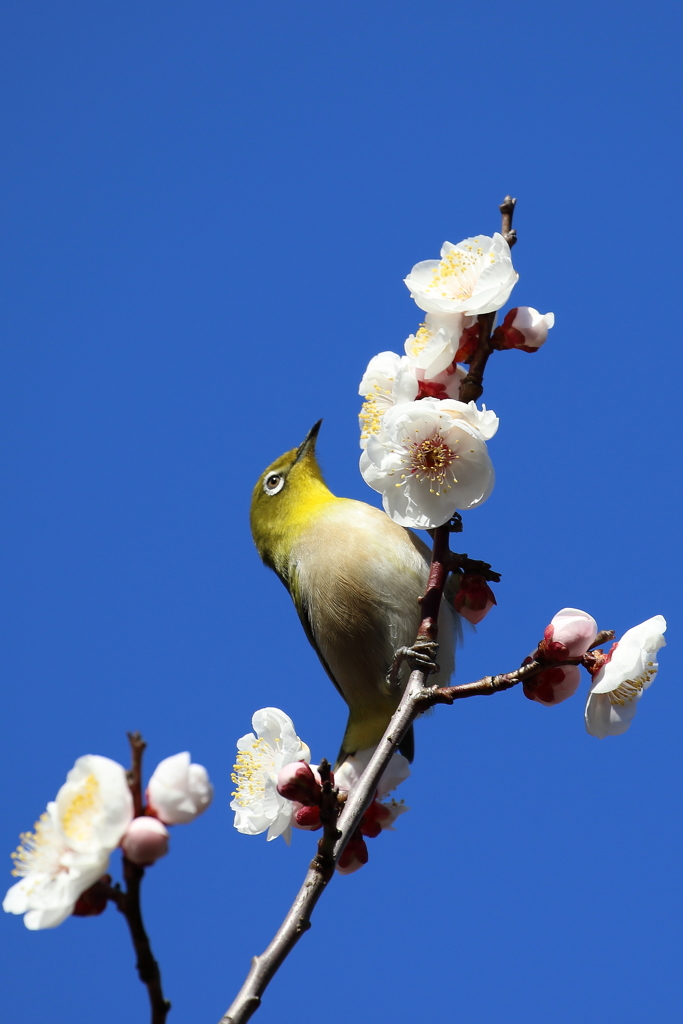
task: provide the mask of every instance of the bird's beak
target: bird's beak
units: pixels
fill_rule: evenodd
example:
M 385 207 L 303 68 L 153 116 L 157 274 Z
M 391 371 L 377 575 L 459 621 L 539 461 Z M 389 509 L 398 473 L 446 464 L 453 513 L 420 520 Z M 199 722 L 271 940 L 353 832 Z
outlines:
M 320 418 L 309 431 L 306 437 L 297 450 L 297 453 L 295 463 L 305 456 L 310 451 L 314 450 L 318 434 L 323 421 Z

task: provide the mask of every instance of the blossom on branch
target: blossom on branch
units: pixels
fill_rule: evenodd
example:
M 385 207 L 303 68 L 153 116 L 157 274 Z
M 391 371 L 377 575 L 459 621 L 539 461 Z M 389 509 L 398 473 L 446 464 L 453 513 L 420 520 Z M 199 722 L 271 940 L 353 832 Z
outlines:
M 628 630 L 618 642 L 614 644 L 602 665 L 595 674 L 585 709 L 585 722 L 588 733 L 598 738 L 620 735 L 628 729 L 637 709 L 637 704 L 644 692 L 653 682 L 658 670 L 657 651 L 666 644 L 663 635 L 666 629 L 666 622 L 663 616 L 657 615 Z
M 564 608 L 557 613 L 546 628 L 536 656 L 546 662 L 560 662 L 570 658 L 581 658 L 595 642 L 598 630 L 596 621 L 586 612 L 573 608 Z M 580 668 L 575 665 L 551 665 L 523 681 L 523 689 L 526 697 L 546 706 L 554 706 L 571 697 L 578 689 L 581 679 Z M 533 660 L 531 655 L 524 663 Z
M 453 365 L 460 347 L 460 340 L 464 331 L 474 323 L 474 318 L 466 317 L 460 313 L 443 314 L 427 313 L 425 320 L 416 333 L 409 336 L 405 343 L 405 353 L 409 363 L 418 379 L 430 381 Z
M 371 359 L 359 385 L 359 393 L 365 400 L 359 413 L 360 439 L 361 449 L 365 447 L 370 436 L 379 432 L 383 415 L 395 405 L 413 401 L 418 396 L 419 385 L 407 358 L 389 351 L 380 353 Z
M 277 788 L 280 795 L 293 802 L 297 802 L 304 806 L 314 806 L 319 804 L 322 791 L 319 774 L 316 768 L 315 775 L 311 766 L 304 761 L 297 761 L 285 765 L 278 774 L 277 781 Z
M 134 819 L 130 824 L 121 842 L 121 846 L 125 855 L 132 863 L 142 866 L 149 866 L 168 853 L 169 832 L 161 821 L 154 817 L 142 816 Z
M 279 793 L 277 787 L 278 775 L 284 766 L 299 761 L 310 763 L 310 749 L 297 735 L 292 720 L 278 708 L 265 708 L 256 712 L 252 719 L 253 733 L 246 734 L 237 741 L 238 753 L 232 778 L 236 786 L 230 807 L 235 812 L 234 827 L 241 833 L 255 835 L 268 830 L 267 841 L 282 835 L 289 843 L 294 804 Z
M 360 471 L 368 485 L 382 494 L 384 508 L 393 520 L 403 526 L 430 529 L 446 523 L 457 509 L 463 510 L 476 507 L 489 497 L 494 485 L 494 472 L 485 441 L 494 435 L 498 427 L 498 419 L 491 410 L 479 410 L 473 402 L 467 404 L 452 400 L 425 399 L 392 408 L 384 415 L 379 432 L 371 436 L 360 460 Z
M 55 927 L 71 914 L 80 896 L 102 877 L 107 867 L 110 854 L 119 844 L 133 816 L 133 802 L 124 768 L 108 758 L 95 755 L 86 755 L 75 762 L 57 796 L 34 826 L 34 831 L 21 835 L 21 844 L 13 855 L 14 865 L 13 873 L 21 879 L 8 890 L 2 908 L 9 913 L 23 914 L 26 927 L 32 930 Z
M 426 398 L 435 398 L 441 400 L 451 399 L 458 400 L 460 385 L 466 374 L 465 368 L 457 364 L 453 364 L 446 370 L 438 374 L 430 380 L 418 379 L 418 389 L 417 400 L 422 400 Z
M 497 602 L 494 593 L 482 575 L 466 571 L 461 577 L 458 590 L 454 598 L 454 605 L 459 614 L 473 625 L 479 624 Z
M 151 813 L 166 825 L 184 824 L 191 822 L 208 808 L 213 798 L 213 789 L 206 770 L 202 765 L 191 763 L 190 752 L 182 752 L 161 761 L 150 778 L 147 790 L 147 799 Z
M 548 657 L 558 661 L 583 656 L 595 641 L 598 631 L 597 624 L 594 618 L 582 610 L 571 608 L 563 608 L 555 615 L 544 631 L 544 652 Z
M 492 237 L 481 235 L 466 239 L 456 245 L 445 241 L 441 250 L 441 260 L 427 260 L 414 265 L 405 282 L 418 307 L 429 313 L 460 313 L 474 316 L 498 310 L 506 303 L 519 276 L 513 268 L 509 246 L 502 234 L 497 233 Z
M 342 874 L 350 874 L 362 867 L 368 860 L 367 846 L 364 838 L 375 838 L 384 830 L 393 830 L 393 824 L 399 816 L 409 810 L 405 804 L 394 799 L 382 800 L 410 775 L 409 761 L 402 755 L 396 752 L 392 757 L 378 784 L 373 801 L 364 814 L 359 827 L 348 843 L 338 862 L 337 871 Z M 336 774 L 336 782 L 340 791 L 352 792 L 359 781 L 376 748 L 372 747 L 358 752 L 349 758 L 341 765 Z
M 539 672 L 530 679 L 525 679 L 523 683 L 523 690 L 526 697 L 546 706 L 554 706 L 574 695 L 579 687 L 581 680 L 580 667 L 573 665 L 565 666 L 551 666 Z
M 548 332 L 554 325 L 554 313 L 541 314 L 534 307 L 514 307 L 507 313 L 502 324 L 494 331 L 493 338 L 495 346 L 500 349 L 508 349 L 515 348 L 528 352 L 535 352 L 543 345 L 547 338 Z
M 335 782 L 339 790 L 351 793 L 358 783 L 376 748 L 372 747 L 357 752 L 346 759 L 335 773 Z M 378 799 L 388 795 L 410 776 L 409 760 L 399 753 L 394 753 L 378 784 L 375 796 Z

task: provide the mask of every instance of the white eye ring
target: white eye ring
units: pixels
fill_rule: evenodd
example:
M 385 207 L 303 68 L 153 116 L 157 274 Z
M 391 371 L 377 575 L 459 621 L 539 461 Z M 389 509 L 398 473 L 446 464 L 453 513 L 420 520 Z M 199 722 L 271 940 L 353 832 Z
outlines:
M 266 494 L 272 496 L 278 493 L 283 488 L 285 481 L 284 474 L 274 473 L 268 475 L 265 479 L 263 485 L 263 489 Z

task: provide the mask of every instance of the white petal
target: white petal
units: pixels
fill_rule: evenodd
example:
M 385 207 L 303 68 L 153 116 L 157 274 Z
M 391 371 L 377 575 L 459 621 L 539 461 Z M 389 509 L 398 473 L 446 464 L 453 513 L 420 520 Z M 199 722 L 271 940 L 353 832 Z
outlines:
M 590 735 L 601 738 L 623 734 L 628 729 L 637 709 L 638 701 L 635 699 L 622 705 L 611 703 L 607 693 L 596 693 L 592 691 L 589 695 L 585 711 L 586 730 Z
M 58 821 L 72 849 L 96 854 L 103 850 L 109 852 L 117 846 L 133 816 L 133 803 L 125 769 L 115 761 L 98 755 L 87 755 L 77 759 L 56 799 Z

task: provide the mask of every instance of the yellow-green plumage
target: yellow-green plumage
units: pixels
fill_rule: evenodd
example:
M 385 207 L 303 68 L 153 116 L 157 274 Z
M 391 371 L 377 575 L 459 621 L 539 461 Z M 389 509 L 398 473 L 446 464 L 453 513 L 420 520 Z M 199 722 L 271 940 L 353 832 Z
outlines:
M 397 704 L 410 671 L 405 664 L 401 670 L 398 688 L 391 688 L 386 681 L 397 648 L 414 643 L 420 619 L 419 599 L 426 586 L 430 557 L 427 547 L 412 532 L 394 523 L 384 512 L 359 501 L 335 497 L 325 485 L 315 454 L 316 425 L 302 445 L 280 457 L 262 474 L 253 492 L 250 523 L 255 544 L 264 563 L 276 572 L 289 591 L 307 635 L 323 666 L 349 706 L 350 715 L 339 758 L 378 743 Z M 439 674 L 431 678 L 442 686 L 453 672 L 455 613 L 444 604 L 439 618 Z

